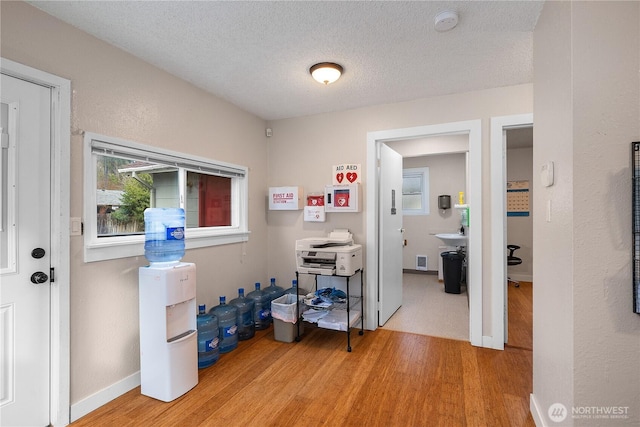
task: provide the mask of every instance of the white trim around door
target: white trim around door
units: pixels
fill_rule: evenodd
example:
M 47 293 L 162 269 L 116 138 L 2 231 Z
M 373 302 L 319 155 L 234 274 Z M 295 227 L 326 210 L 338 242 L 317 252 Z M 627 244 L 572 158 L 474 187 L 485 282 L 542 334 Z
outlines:
M 471 344 L 475 346 L 483 346 L 482 326 L 483 322 L 482 279 L 482 152 L 481 119 L 441 124 L 371 132 L 367 133 L 367 171 L 366 234 L 367 238 L 366 249 L 366 313 L 371 313 L 365 317 L 365 328 L 372 330 L 377 329 L 378 295 L 378 247 L 379 243 L 378 228 L 379 221 L 378 209 L 379 179 L 377 159 L 377 147 L 380 143 L 440 135 L 467 134 L 469 138 L 468 194 L 467 199 L 470 208 L 468 278 L 470 337 Z

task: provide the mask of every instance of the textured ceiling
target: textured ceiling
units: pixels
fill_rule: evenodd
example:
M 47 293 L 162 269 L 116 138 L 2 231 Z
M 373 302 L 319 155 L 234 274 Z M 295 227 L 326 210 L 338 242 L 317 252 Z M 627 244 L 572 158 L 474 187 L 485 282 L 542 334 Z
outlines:
M 532 66 L 533 30 L 543 5 L 541 1 L 471 1 L 283 1 L 28 1 L 38 8 L 236 105 L 266 120 L 287 118 L 531 82 Z M 342 78 L 328 87 L 311 80 L 308 70 L 311 65 L 325 61 L 338 62 L 345 68 Z M 434 19 L 437 13 L 446 9 L 458 11 L 459 25 L 449 32 L 438 33 L 434 28 Z

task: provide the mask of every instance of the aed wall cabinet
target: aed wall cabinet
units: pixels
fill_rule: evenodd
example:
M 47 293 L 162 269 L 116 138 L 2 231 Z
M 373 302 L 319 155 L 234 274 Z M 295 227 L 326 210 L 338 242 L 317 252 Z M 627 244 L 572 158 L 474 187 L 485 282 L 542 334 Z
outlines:
M 269 210 L 302 210 L 304 205 L 302 201 L 303 197 L 303 187 L 288 186 L 290 187 L 269 187 Z
M 325 186 L 325 212 L 361 212 L 361 193 L 360 184 L 333 185 Z

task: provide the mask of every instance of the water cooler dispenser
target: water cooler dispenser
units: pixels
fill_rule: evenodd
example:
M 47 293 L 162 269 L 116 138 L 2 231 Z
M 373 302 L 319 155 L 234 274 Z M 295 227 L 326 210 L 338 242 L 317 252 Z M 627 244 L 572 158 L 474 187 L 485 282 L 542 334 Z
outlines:
M 141 393 L 150 397 L 167 402 L 171 401 L 182 395 L 198 384 L 196 306 L 196 264 L 177 262 L 155 263 L 139 269 L 139 296 Z

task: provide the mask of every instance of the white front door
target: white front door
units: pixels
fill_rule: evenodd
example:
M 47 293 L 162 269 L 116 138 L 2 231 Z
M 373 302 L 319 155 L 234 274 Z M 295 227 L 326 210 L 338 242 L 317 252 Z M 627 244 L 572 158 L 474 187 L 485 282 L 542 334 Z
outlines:
M 2 74 L 1 78 L 2 130 L 2 152 L 0 170 L 1 199 L 0 212 L 1 234 L 0 353 L 1 365 L 0 380 L 0 425 L 49 426 L 50 378 L 50 238 L 50 193 L 51 90 L 47 88 Z
M 380 238 L 379 247 L 379 325 L 383 326 L 402 304 L 402 294 L 403 224 L 402 199 L 402 186 L 403 176 L 402 156 L 384 144 L 380 144 L 380 180 L 379 209 L 380 227 L 379 234 Z

